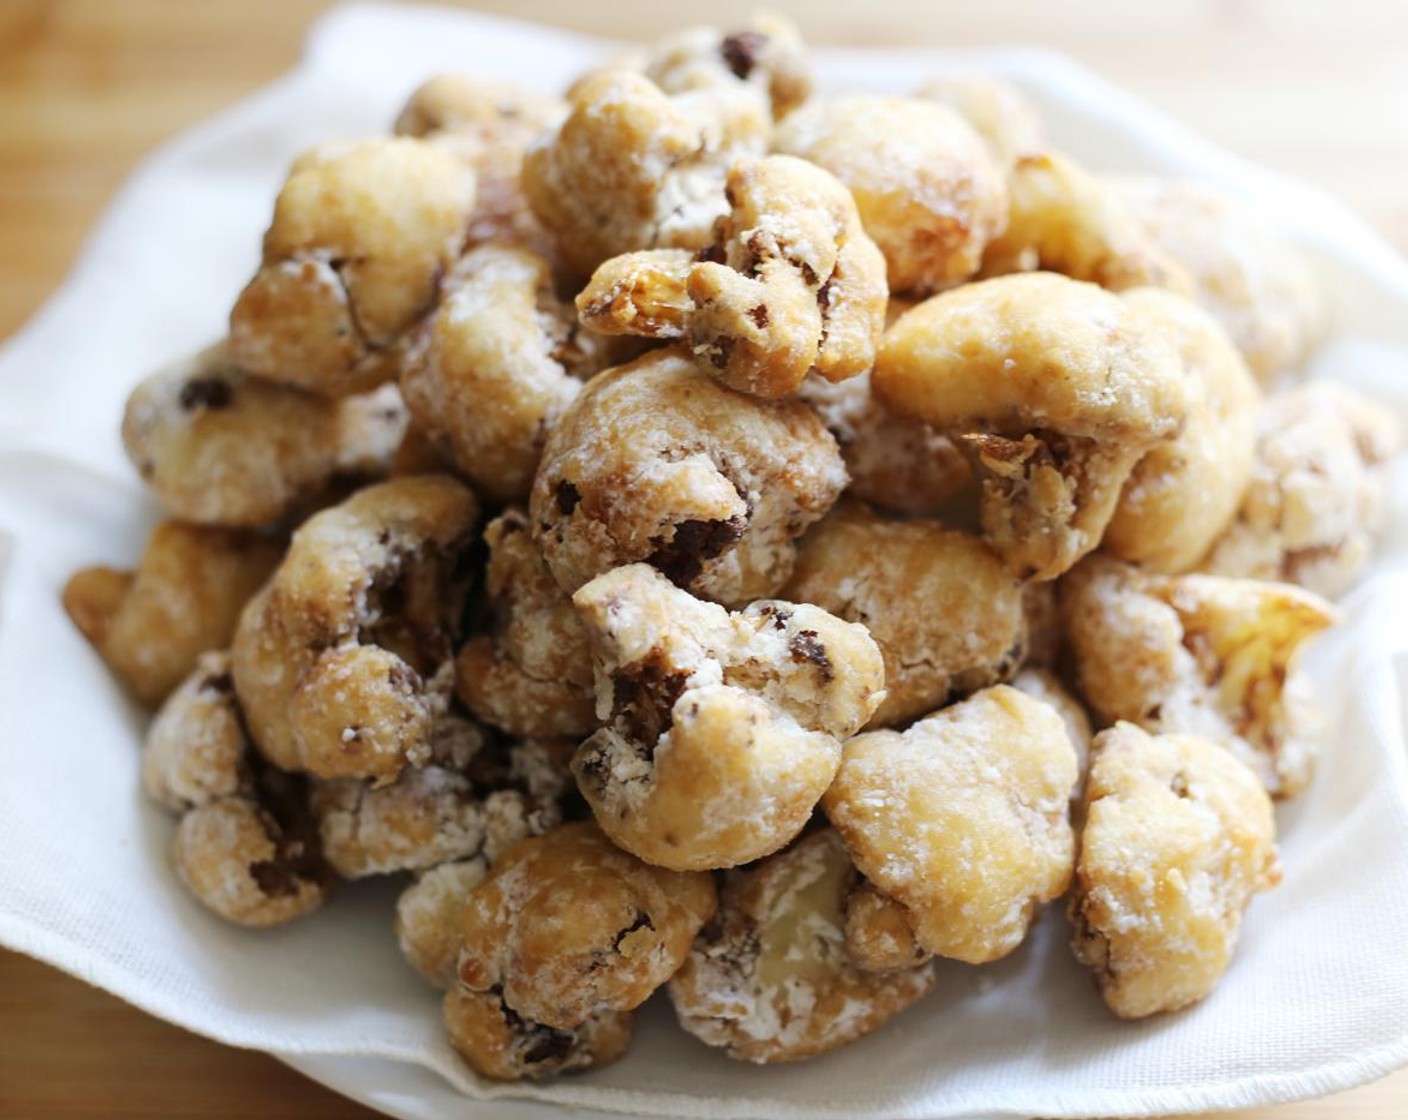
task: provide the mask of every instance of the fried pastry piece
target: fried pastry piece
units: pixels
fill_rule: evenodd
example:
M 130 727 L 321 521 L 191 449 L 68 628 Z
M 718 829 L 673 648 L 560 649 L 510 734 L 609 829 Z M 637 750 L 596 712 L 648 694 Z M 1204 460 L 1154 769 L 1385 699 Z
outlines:
M 847 955 L 856 967 L 868 972 L 891 972 L 915 968 L 932 959 L 933 954 L 920 945 L 915 935 L 915 921 L 908 908 L 862 879 L 851 890 L 846 899 L 844 923 L 845 946 Z
M 476 182 L 474 209 L 467 222 L 466 244 L 477 245 L 492 241 L 550 255 L 552 240 L 533 214 L 520 181 L 523 158 L 529 144 L 558 124 L 568 111 L 564 102 L 509 83 L 484 80 L 467 74 L 448 73 L 434 76 L 415 90 L 395 121 L 396 135 L 425 138 L 459 158 L 473 170 Z
M 1265 383 L 1284 371 L 1298 367 L 1323 336 L 1325 325 L 1324 301 L 1306 261 L 1250 212 L 1204 183 L 1147 176 L 1118 176 L 1106 178 L 1106 186 L 1134 218 L 1147 237 L 1191 275 L 1194 295 L 1221 323 L 1257 377 Z
M 1333 382 L 1315 382 L 1270 398 L 1259 416 L 1257 441 L 1251 481 L 1239 509 L 1200 567 L 1214 574 L 1292 582 L 1329 597 L 1337 597 L 1352 587 L 1370 557 L 1384 521 L 1388 462 L 1398 449 L 1399 435 L 1393 414 L 1371 399 Z
M 1004 172 L 1009 171 L 1021 156 L 1040 151 L 1042 145 L 1041 124 L 1034 107 L 1017 87 L 1003 80 L 977 72 L 956 72 L 926 81 L 915 93 L 915 97 L 939 102 L 957 111 L 983 139 L 992 155 Z
M 1078 780 L 1072 791 L 1072 801 L 1078 801 L 1082 793 L 1088 768 L 1093 732 L 1089 715 L 1082 704 L 1069 690 L 1056 674 L 1045 668 L 1028 666 L 1023 668 L 1011 681 L 1012 687 L 1052 707 L 1061 718 L 1077 758 Z
M 229 646 L 242 607 L 275 568 L 282 552 L 282 542 L 272 537 L 166 521 L 154 528 L 135 572 L 103 566 L 83 569 L 71 576 L 63 591 L 63 604 L 72 621 L 143 705 L 159 705 L 193 668 L 200 653 Z
M 281 769 L 306 772 L 322 778 L 368 778 L 382 784 L 393 780 L 407 762 L 420 766 L 429 759 L 431 729 L 448 704 L 454 646 L 459 636 L 465 585 L 464 554 L 473 541 L 480 508 L 472 493 L 447 476 L 427 475 L 396 479 L 367 488 L 311 518 L 295 532 L 279 570 L 244 610 L 233 643 L 233 676 L 250 730 L 262 753 Z
M 458 965 L 458 983 L 471 992 L 500 994 L 505 1006 L 527 1019 L 561 1030 L 572 1030 L 597 1014 L 632 1011 L 679 968 L 698 930 L 713 914 L 718 900 L 712 879 L 706 874 L 669 871 L 648 865 L 615 847 L 594 823 L 578 822 L 514 845 L 494 864 L 488 876 L 469 893 L 461 915 L 463 942 Z
M 443 1015 L 451 1044 L 480 1075 L 500 1081 L 543 1080 L 562 1074 L 606 1065 L 623 1057 L 632 1037 L 632 1014 L 607 1010 L 566 1031 L 524 1019 L 505 1004 L 500 993 L 473 991 L 458 985 L 447 992 L 443 1004 Z
M 1103 181 L 1066 156 L 1050 151 L 1020 155 L 1008 176 L 1010 207 L 1005 231 L 990 243 L 983 262 L 983 275 L 996 276 L 1019 271 L 1044 270 L 1060 273 L 1116 291 L 1142 286 L 1160 287 L 1191 295 L 1195 284 L 1185 268 L 1149 235 L 1120 196 Z
M 1166 577 L 1149 574 L 1097 555 L 1069 574 L 1060 585 L 1061 607 L 1081 689 L 1096 718 L 1105 725 L 1124 719 L 1154 733 L 1175 732 L 1199 735 L 1222 744 L 1255 773 L 1273 797 L 1289 798 L 1304 789 L 1313 774 L 1318 721 L 1313 702 L 1294 675 L 1303 643 L 1338 620 L 1333 605 L 1292 585 L 1200 575 Z
M 722 187 L 729 168 L 736 159 L 765 154 L 771 131 L 770 110 L 753 87 L 691 89 L 671 96 L 641 73 L 619 68 L 588 74 L 569 92 L 569 113 L 561 125 L 527 150 L 521 180 L 535 214 L 554 236 L 556 248 L 567 269 L 586 277 L 605 259 L 636 250 L 665 247 L 697 250 L 712 242 L 714 222 L 728 210 Z
M 407 411 L 394 387 L 336 400 L 248 377 L 231 362 L 227 346 L 222 342 L 151 376 L 136 387 L 127 401 L 121 432 L 127 455 L 164 509 L 177 518 L 199 524 L 246 528 L 270 525 L 307 511 L 340 479 L 369 479 L 386 473 L 407 428 Z
M 1004 170 L 997 165 L 984 142 L 959 112 L 934 100 L 855 94 L 815 99 L 789 116 L 777 131 L 775 149 L 814 162 L 836 176 L 853 193 L 864 229 L 883 252 L 892 292 L 926 294 L 964 282 L 978 271 L 985 247 L 1006 226 L 1008 202 Z
M 397 898 L 395 928 L 398 946 L 409 964 L 436 988 L 447 991 L 454 987 L 461 940 L 461 913 L 468 894 L 488 873 L 488 860 L 481 855 L 443 863 L 422 872 Z
M 841 182 L 817 166 L 785 155 L 736 162 L 727 174 L 727 213 L 719 219 L 712 243 L 698 255 L 683 250 L 628 253 L 602 263 L 576 302 L 582 322 L 597 332 L 684 341 L 720 381 L 731 388 L 771 399 L 793 394 L 811 370 L 830 381 L 841 381 L 869 370 L 883 326 L 887 298 L 884 258 L 862 229 L 853 197 Z
M 456 689 L 462 700 L 477 717 L 512 735 L 583 737 L 597 727 L 591 657 L 587 633 L 568 596 L 555 581 L 531 535 L 528 519 L 521 511 L 510 509 L 490 523 L 484 535 L 489 548 L 486 588 L 494 610 L 493 632 L 471 637 L 456 658 Z
M 482 856 L 491 862 L 503 850 L 522 839 L 545 832 L 561 823 L 561 803 L 572 781 L 564 763 L 573 745 L 527 742 L 499 745 L 475 724 L 452 713 L 440 718 L 432 734 L 430 762 L 423 767 L 407 767 L 394 782 L 379 787 L 362 780 L 344 779 L 314 783 L 311 803 L 325 858 L 339 875 L 348 879 L 400 871 L 422 871 L 446 862 Z M 504 755 L 501 765 L 478 765 L 490 754 Z M 549 780 L 528 782 L 542 774 Z M 518 780 L 503 780 L 512 773 Z
M 657 350 L 593 379 L 550 433 L 530 498 L 530 519 L 546 563 L 563 589 L 571 593 L 594 576 L 624 564 L 645 560 L 695 595 L 739 606 L 777 592 L 791 574 L 796 538 L 831 507 L 846 483 L 845 469 L 835 442 L 812 411 L 799 401 L 768 402 L 723 388 L 680 349 Z
M 635 564 L 599 576 L 573 596 L 590 635 L 597 666 L 598 714 L 607 723 L 581 745 L 572 765 L 582 792 L 610 839 L 649 862 L 678 870 L 732 867 L 777 851 L 801 831 L 836 771 L 843 740 L 866 723 L 884 694 L 882 655 L 863 627 L 842 621 L 815 606 L 763 599 L 736 613 L 691 597 L 647 565 Z
M 1185 378 L 1179 355 L 1166 334 L 1125 301 L 1096 287 L 1047 272 L 984 280 L 932 298 L 900 317 L 887 332 L 873 377 L 874 392 L 887 407 L 963 438 L 977 455 L 984 477 L 979 514 L 985 536 L 1015 575 L 1038 580 L 1053 579 L 1098 545 L 1132 469 L 1145 454 L 1180 431 L 1187 408 Z
M 969 462 L 952 440 L 921 421 L 891 412 L 875 397 L 868 372 L 835 384 L 814 374 L 809 375 L 796 394 L 816 411 L 839 445 L 850 478 L 849 493 L 873 505 L 900 513 L 917 514 L 931 513 L 959 492 L 972 476 Z
M 867 725 L 873 728 L 901 724 L 974 691 L 1011 678 L 1023 658 L 1026 634 L 1022 588 L 988 546 L 977 538 L 932 521 L 888 521 L 857 503 L 840 504 L 802 539 L 793 578 L 781 594 L 789 600 L 814 604 L 842 619 L 864 625 L 884 657 L 886 697 Z
M 1152 736 L 1129 723 L 1121 723 L 1096 738 L 1074 892 L 1070 904 L 1074 953 L 1092 971 L 1105 1002 L 1120 1018 L 1133 1019 L 1180 1009 L 1209 995 L 1231 962 L 1244 914 L 1254 894 L 1274 887 L 1281 878 L 1271 803 L 1252 772 L 1224 749 L 1195 735 L 1167 734 Z
M 1235 514 L 1250 481 L 1256 441 L 1255 429 L 1261 398 L 1254 378 L 1217 321 L 1183 297 L 1155 289 L 1139 289 L 1125 296 L 1132 307 L 1168 333 L 1179 353 L 1185 373 L 1188 407 L 1185 425 L 1176 438 L 1156 445 L 1138 462 L 1128 479 L 1102 542 L 1106 550 L 1121 558 L 1158 571 L 1179 573 L 1195 566 Z
M 328 145 L 305 152 L 295 163 L 278 196 L 271 224 L 264 237 L 262 266 L 240 295 L 230 315 L 229 353 L 237 366 L 260 377 L 332 397 L 368 390 L 395 375 L 397 343 L 434 303 L 440 278 L 462 249 L 475 195 L 473 172 L 448 152 L 418 139 L 398 137 Z
M 822 802 L 862 875 L 909 911 L 918 945 L 928 952 L 974 964 L 996 960 L 1015 950 L 1025 937 L 1038 906 L 1063 894 L 1070 882 L 1075 844 L 1068 816 L 1070 796 L 1078 777 L 1076 755 L 1059 714 L 1050 706 L 1008 686 L 997 685 L 915 723 L 903 734 L 893 731 L 868 732 L 847 742 L 838 774 Z
M 402 369 L 401 386 L 409 410 L 423 432 L 485 499 L 500 503 L 525 500 L 549 430 L 579 391 L 583 380 L 608 365 L 607 341 L 579 328 L 570 305 L 556 298 L 548 262 L 530 251 L 492 243 L 467 252 L 444 281 L 441 301 L 410 347 Z
M 149 797 L 180 817 L 174 841 L 174 861 L 181 880 L 201 904 L 225 919 L 257 929 L 280 924 L 310 913 L 322 903 L 331 880 L 307 817 L 302 783 L 259 764 L 247 735 L 232 683 L 227 651 L 203 653 L 192 671 L 154 717 L 143 752 L 143 783 Z
M 732 871 L 725 877 L 718 914 L 701 932 L 681 969 L 669 982 L 669 993 L 683 1029 L 735 1059 L 757 1063 L 792 1061 L 824 1053 L 870 1033 L 929 992 L 935 979 L 928 965 L 881 974 L 862 971 L 847 956 L 844 932 L 846 897 L 858 877 L 836 833 L 822 829 L 752 867 Z

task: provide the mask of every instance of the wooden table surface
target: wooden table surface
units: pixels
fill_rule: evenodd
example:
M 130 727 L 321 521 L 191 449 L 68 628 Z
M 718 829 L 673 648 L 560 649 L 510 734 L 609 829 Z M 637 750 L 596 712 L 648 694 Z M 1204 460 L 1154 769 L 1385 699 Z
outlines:
M 1408 248 L 1408 4 L 1398 0 L 1097 0 L 953 0 L 949 3 L 823 0 L 779 2 L 817 43 L 960 45 L 1037 42 L 1058 48 L 1165 108 L 1233 150 L 1324 185 L 1340 194 L 1402 248 Z M 268 81 L 294 63 L 303 31 L 327 0 L 0 0 L 0 339 L 14 331 L 60 281 L 99 211 L 138 158 L 160 141 Z M 260 1054 L 229 1050 L 161 1023 L 40 964 L 0 951 L 0 1117 L 354 1118 L 371 1116 Z M 555 0 L 496 0 L 478 7 L 609 35 L 647 37 L 667 29 L 685 6 L 640 0 L 594 5 Z M 1243 1120 L 1371 1120 L 1408 1115 L 1408 1072 L 1323 1102 L 1243 1112 Z M 707 19 L 727 22 L 754 7 L 749 0 L 711 0 Z

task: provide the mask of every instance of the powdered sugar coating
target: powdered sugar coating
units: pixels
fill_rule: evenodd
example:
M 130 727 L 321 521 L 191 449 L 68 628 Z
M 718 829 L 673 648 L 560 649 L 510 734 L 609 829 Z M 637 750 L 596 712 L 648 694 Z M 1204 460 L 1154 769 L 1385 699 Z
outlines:
M 909 910 L 918 944 L 929 952 L 974 964 L 996 960 L 1014 950 L 1026 936 L 1037 906 L 1063 894 L 1070 880 L 1075 843 L 1068 816 L 1070 796 L 1078 777 L 1076 755 L 1059 714 L 1050 706 L 1008 686 L 998 685 L 915 723 L 902 734 L 894 731 L 868 732 L 847 742 L 840 770 L 822 802 L 862 875 Z
M 433 304 L 440 278 L 462 248 L 475 195 L 474 173 L 452 155 L 425 141 L 398 136 L 322 146 L 305 153 L 295 163 L 276 200 L 273 218 L 264 238 L 262 266 L 240 295 L 230 315 L 230 354 L 235 363 L 252 374 L 334 397 L 364 391 L 394 376 L 397 345 L 404 334 Z
M 252 791 L 253 776 L 248 755 L 249 745 L 233 693 L 229 653 L 222 650 L 201 654 L 193 670 L 164 703 L 149 727 L 142 754 L 142 781 L 147 796 L 170 811 L 178 814 L 218 799 Z
M 663 348 L 595 377 L 550 432 L 529 502 L 534 535 L 556 580 L 571 593 L 594 576 L 635 560 L 651 563 L 691 592 L 732 606 L 775 593 L 791 575 L 795 538 L 833 504 L 847 481 L 838 448 L 815 414 L 799 401 L 763 401 L 725 388 L 679 348 Z
M 978 538 L 927 520 L 895 521 L 883 519 L 857 503 L 841 503 L 802 539 L 793 578 L 781 594 L 786 598 L 817 605 L 844 620 L 865 626 L 884 657 L 886 697 L 867 725 L 872 728 L 905 723 L 958 697 L 1010 678 L 1022 661 L 1027 633 L 1022 588 L 988 546 Z
M 456 686 L 459 696 L 477 717 L 515 736 L 584 736 L 597 727 L 590 651 L 586 632 L 568 596 L 555 581 L 531 535 L 528 519 L 522 511 L 510 509 L 491 522 L 485 532 L 490 554 L 486 578 L 494 619 L 493 633 L 476 635 L 461 649 L 456 660 Z
M 1387 463 L 1399 446 L 1399 432 L 1392 412 L 1353 390 L 1331 382 L 1316 382 L 1270 397 L 1259 417 L 1257 443 L 1250 484 L 1234 519 L 1199 567 L 1215 574 L 1294 582 L 1324 596 L 1335 597 L 1351 588 L 1371 556 L 1384 520 Z
M 1006 226 L 1008 202 L 1004 174 L 984 143 L 958 111 L 932 100 L 860 94 L 850 94 L 815 99 L 785 119 L 775 138 L 775 149 L 813 161 L 833 174 L 853 193 L 862 223 L 885 257 L 889 288 L 896 293 L 929 293 L 961 283 L 977 272 L 987 243 Z
M 1307 785 L 1313 773 L 1318 720 L 1312 701 L 1295 675 L 1302 644 L 1339 618 L 1331 603 L 1292 585 L 1200 575 L 1155 576 L 1099 555 L 1089 559 L 1061 581 L 1061 604 L 1080 687 L 1095 716 L 1106 725 L 1124 719 L 1155 733 L 1173 732 L 1198 735 L 1223 745 L 1254 772 L 1274 797 L 1292 797 Z
M 840 620 L 813 605 L 763 600 L 736 614 L 689 596 L 646 565 L 636 564 L 597 577 L 573 598 L 589 631 L 597 668 L 598 714 L 607 724 L 583 743 L 572 763 L 579 787 L 611 840 L 654 864 L 682 870 L 733 867 L 778 850 L 800 832 L 836 771 L 842 740 L 864 724 L 883 697 L 883 660 L 864 627 Z
M 277 538 L 165 520 L 154 529 L 135 572 L 103 567 L 82 569 L 71 576 L 63 591 L 63 605 L 72 620 L 108 665 L 146 706 L 159 705 L 195 666 L 201 653 L 226 647 L 231 641 L 241 609 L 277 565 L 283 546 Z
M 409 964 L 435 987 L 449 991 L 457 982 L 456 970 L 461 941 L 461 912 L 468 894 L 488 874 L 488 862 L 483 856 L 442 863 L 423 872 L 397 898 L 395 928 L 399 948 Z
M 1123 300 L 1095 286 L 1048 272 L 975 282 L 931 299 L 901 316 L 888 330 L 872 377 L 876 395 L 889 407 L 968 441 L 985 472 L 979 513 L 985 536 L 1015 574 L 1040 580 L 1054 578 L 1098 545 L 1132 469 L 1155 445 L 1178 434 L 1188 407 L 1182 363 L 1169 338 Z
M 575 823 L 515 845 L 494 864 L 488 877 L 470 892 L 462 912 L 463 943 L 458 966 L 459 983 L 473 992 L 500 992 L 506 1006 L 527 1019 L 567 1031 L 604 1012 L 633 1010 L 678 969 L 697 931 L 714 912 L 717 900 L 712 878 L 704 874 L 675 872 L 653 867 L 616 848 L 593 823 Z
M 708 1045 L 722 1048 L 731 1058 L 758 1063 L 792 1061 L 821 1054 L 868 1034 L 927 993 L 935 983 L 932 969 L 926 966 L 880 974 L 862 971 L 847 957 L 843 927 L 847 894 L 857 877 L 843 846 L 832 830 L 821 830 L 751 868 L 731 871 L 725 878 L 717 917 L 702 931 L 679 972 L 670 980 L 669 991 L 682 1027 Z
M 280 768 L 328 778 L 369 778 L 381 783 L 394 779 L 406 762 L 425 763 L 433 724 L 448 702 L 467 573 L 459 561 L 473 539 L 480 508 L 472 493 L 447 476 L 426 475 L 396 479 L 366 488 L 339 505 L 315 515 L 295 532 L 279 570 L 244 610 L 233 643 L 234 681 L 251 731 L 262 753 Z
M 793 393 L 811 370 L 831 381 L 845 380 L 869 370 L 883 325 L 887 294 L 883 256 L 861 228 L 854 199 L 845 186 L 823 169 L 788 155 L 736 162 L 729 171 L 724 191 L 729 210 L 716 223 L 714 237 L 698 254 L 646 250 L 606 260 L 576 301 L 583 324 L 603 333 L 683 340 L 714 376 L 731 388 L 772 399 Z
M 1075 889 L 1070 905 L 1075 956 L 1092 969 L 1107 1006 L 1120 1018 L 1139 1018 L 1184 1007 L 1205 997 L 1222 977 L 1235 948 L 1244 912 L 1255 893 L 1272 888 L 1280 879 L 1272 806 L 1253 773 L 1220 747 L 1195 735 L 1152 735 L 1123 722 L 1096 739 Z

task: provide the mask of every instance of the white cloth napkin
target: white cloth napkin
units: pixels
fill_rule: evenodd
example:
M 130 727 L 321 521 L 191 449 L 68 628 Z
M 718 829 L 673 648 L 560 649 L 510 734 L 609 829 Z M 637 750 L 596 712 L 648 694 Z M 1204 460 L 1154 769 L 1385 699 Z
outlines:
M 1287 877 L 1280 889 L 1254 903 L 1233 970 L 1210 1000 L 1186 1013 L 1132 1026 L 1110 1018 L 1068 952 L 1062 915 L 1049 912 L 1024 948 L 994 967 L 943 966 L 937 993 L 869 1039 L 821 1060 L 778 1069 L 737 1066 L 679 1032 L 658 1000 L 644 1012 L 633 1053 L 617 1066 L 550 1085 L 492 1086 L 476 1080 L 443 1041 L 436 996 L 399 959 L 391 929 L 392 883 L 348 887 L 315 917 L 269 933 L 245 933 L 207 914 L 180 889 L 167 862 L 172 823 L 140 797 L 136 756 L 144 721 L 62 614 L 58 592 L 71 569 L 94 562 L 131 563 L 155 514 L 120 452 L 116 430 L 124 395 L 143 373 L 217 336 L 237 288 L 251 272 L 282 169 L 308 143 L 385 128 L 401 100 L 424 75 L 452 67 L 556 90 L 607 45 L 499 20 L 430 10 L 346 7 L 322 21 L 297 72 L 158 152 L 122 190 L 66 285 L 0 357 L 0 942 L 50 962 L 160 1016 L 223 1042 L 285 1053 L 378 1056 L 432 1068 L 472 1097 L 525 1096 L 600 1109 L 700 1117 L 902 1117 L 1135 1115 L 1263 1103 L 1346 1088 L 1408 1061 L 1408 804 L 1403 725 L 1408 672 L 1408 526 L 1401 466 L 1390 555 L 1346 603 L 1347 623 L 1321 643 L 1312 662 L 1334 729 L 1314 788 L 1280 814 Z M 1023 83 L 1042 105 L 1055 141 L 1099 167 L 1197 173 L 1223 182 L 1303 242 L 1317 262 L 1341 337 L 1315 364 L 1408 405 L 1408 333 L 1408 266 L 1329 199 L 1213 150 L 1179 127 L 1061 59 L 1031 50 L 973 55 L 824 51 L 818 59 L 826 83 L 901 90 L 958 60 L 983 62 Z

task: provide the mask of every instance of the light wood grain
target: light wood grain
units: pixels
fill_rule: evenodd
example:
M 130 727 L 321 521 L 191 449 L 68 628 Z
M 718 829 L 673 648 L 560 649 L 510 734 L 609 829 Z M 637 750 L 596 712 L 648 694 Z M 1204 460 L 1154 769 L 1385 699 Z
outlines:
M 1408 3 L 1385 0 L 1062 0 L 987 0 L 948 3 L 812 0 L 791 10 L 812 41 L 864 45 L 968 45 L 1035 41 L 1063 50 L 1239 153 L 1319 183 L 1343 196 L 1401 247 L 1408 247 Z M 294 64 L 306 25 L 327 5 L 325 0 L 0 0 L 0 338 L 15 330 L 63 277 L 95 217 L 137 159 L 162 140 L 244 95 Z M 0 953 L 0 1117 L 358 1118 L 371 1116 L 261 1055 L 226 1049 L 156 1021 L 76 981 L 15 954 Z M 588 5 L 559 0 L 490 0 L 480 8 L 613 36 L 650 37 L 679 22 L 682 6 L 643 0 Z M 1408 1072 L 1323 1102 L 1243 1112 L 1240 1120 L 1387 1120 L 1408 1115 Z M 710 0 L 708 19 L 724 22 L 753 8 L 754 0 Z

